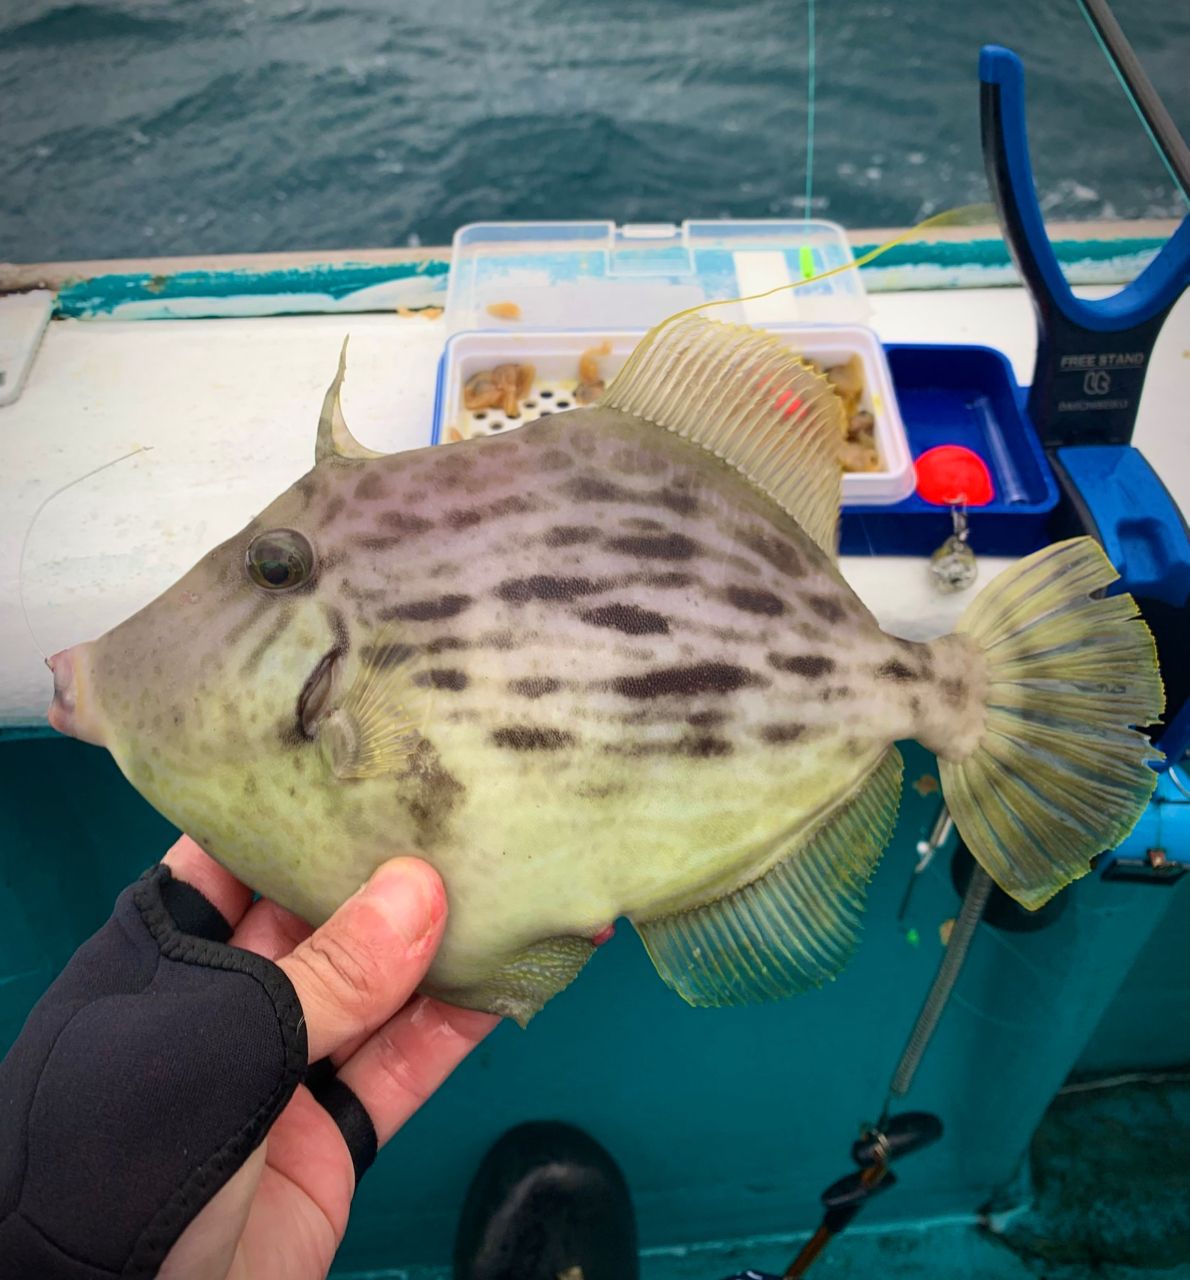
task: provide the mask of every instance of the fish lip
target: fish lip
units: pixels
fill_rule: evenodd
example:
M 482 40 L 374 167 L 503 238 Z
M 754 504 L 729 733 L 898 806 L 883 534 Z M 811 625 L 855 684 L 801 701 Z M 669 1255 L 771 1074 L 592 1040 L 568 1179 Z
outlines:
M 296 707 L 296 716 L 298 727 L 305 738 L 312 740 L 317 734 L 319 722 L 328 709 L 339 661 L 344 651 L 341 646 L 335 645 L 322 655 L 305 682 L 299 694 Z

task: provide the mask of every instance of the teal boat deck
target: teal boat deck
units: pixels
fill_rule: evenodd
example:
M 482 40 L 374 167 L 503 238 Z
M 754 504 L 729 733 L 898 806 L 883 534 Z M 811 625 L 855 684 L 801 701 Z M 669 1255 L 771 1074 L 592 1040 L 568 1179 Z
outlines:
M 502 1131 L 525 1118 L 558 1118 L 584 1126 L 612 1152 L 625 1170 L 637 1206 L 647 1280 L 716 1280 L 745 1265 L 780 1269 L 818 1218 L 818 1193 L 851 1168 L 847 1153 L 860 1125 L 878 1111 L 887 1079 L 942 952 L 940 930 L 960 902 L 943 855 L 919 879 L 904 925 L 897 924 L 898 904 L 938 805 L 933 757 L 909 745 L 903 808 L 897 832 L 872 886 L 866 928 L 857 958 L 835 984 L 796 1001 L 716 1012 L 688 1008 L 660 983 L 632 930 L 623 925 L 577 983 L 524 1030 L 503 1025 L 390 1145 L 362 1185 L 335 1275 L 376 1280 L 436 1280 L 445 1275 L 460 1198 L 483 1151 Z M 1090 876 L 1067 891 L 1065 908 L 1046 930 L 1016 935 L 984 927 L 906 1106 L 938 1113 L 947 1129 L 941 1142 L 898 1165 L 898 1185 L 876 1201 L 822 1262 L 821 1276 L 1125 1277 L 1176 1263 L 1190 1277 L 1186 1219 L 1190 1094 L 1186 1088 L 1074 1094 L 1051 1101 L 1070 1075 L 1190 1064 L 1190 932 L 1183 927 L 1185 886 L 1122 885 Z M 166 848 L 174 833 L 127 785 L 106 753 L 68 740 L 0 741 L 0 1047 L 16 1036 L 26 1012 L 75 947 L 105 919 L 115 894 Z M 1166 781 L 1133 838 L 1141 849 L 1172 838 L 1188 804 Z M 990 1205 L 1004 1220 L 1025 1209 L 1002 1238 L 978 1225 Z M 1024 1159 L 1047 1108 L 1034 1151 L 1032 1183 Z

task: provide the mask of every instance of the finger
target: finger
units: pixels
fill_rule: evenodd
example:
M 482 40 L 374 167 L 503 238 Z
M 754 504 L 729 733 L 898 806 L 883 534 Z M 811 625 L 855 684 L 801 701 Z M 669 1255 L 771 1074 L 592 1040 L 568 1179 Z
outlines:
M 352 1090 L 372 1120 L 379 1146 L 387 1142 L 408 1120 L 466 1056 L 501 1020 L 495 1015 L 457 1008 L 425 996 L 417 997 L 375 1033 L 364 1044 L 338 1071 L 338 1078 Z
M 427 863 L 415 858 L 396 858 L 382 865 L 360 891 L 347 900 L 324 925 L 277 962 L 293 983 L 306 1017 L 309 1061 L 314 1062 L 334 1052 L 342 1044 L 383 1024 L 405 1003 L 423 977 L 440 940 L 446 917 L 446 898 L 440 877 Z
M 203 1208 L 184 1230 L 166 1256 L 157 1275 L 157 1280 L 223 1280 L 229 1275 L 239 1241 L 243 1233 L 265 1167 L 266 1147 L 263 1142 Z
M 313 933 L 312 927 L 295 914 L 265 898 L 252 904 L 231 937 L 231 945 L 253 952 L 274 961 L 290 953 Z
M 183 834 L 164 856 L 162 862 L 169 866 L 174 877 L 189 884 L 210 901 L 234 929 L 248 909 L 252 896 L 251 890 L 206 854 L 193 839 Z

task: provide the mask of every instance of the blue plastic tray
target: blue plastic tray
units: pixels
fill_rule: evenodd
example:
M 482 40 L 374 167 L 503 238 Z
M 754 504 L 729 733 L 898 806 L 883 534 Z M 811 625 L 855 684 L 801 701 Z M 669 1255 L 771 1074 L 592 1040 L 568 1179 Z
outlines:
M 983 459 L 992 477 L 995 495 L 991 503 L 968 511 L 971 545 L 977 554 L 1024 555 L 1046 543 L 1048 521 L 1058 501 L 1058 488 L 1037 436 L 1024 412 L 1024 390 L 1017 385 L 1010 363 L 1000 351 L 984 346 L 925 344 L 889 344 L 885 347 L 902 418 L 914 460 L 936 445 L 953 444 L 969 447 Z M 841 518 L 841 549 L 844 554 L 930 554 L 953 531 L 950 510 L 928 503 L 915 494 L 889 506 L 845 507 Z

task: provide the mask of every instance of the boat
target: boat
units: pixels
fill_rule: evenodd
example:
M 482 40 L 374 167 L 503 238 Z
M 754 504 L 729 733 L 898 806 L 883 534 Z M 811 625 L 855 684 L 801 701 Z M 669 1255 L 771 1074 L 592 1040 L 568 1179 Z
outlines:
M 115 895 L 166 848 L 174 831 L 131 790 L 105 752 L 52 735 L 43 721 L 52 686 L 43 655 L 129 616 L 308 468 L 321 399 L 345 336 L 351 336 L 344 411 L 359 442 L 382 452 L 427 446 L 442 425 L 440 371 L 452 330 L 448 304 L 457 248 L 415 250 L 0 266 L 0 316 L 31 353 L 13 401 L 0 410 L 0 796 L 0 1049 L 14 1040 L 29 1009 L 78 944 L 105 920 Z M 463 1188 L 490 1141 L 522 1119 L 567 1119 L 597 1136 L 626 1171 L 640 1221 L 643 1273 L 651 1280 L 717 1276 L 746 1265 L 781 1268 L 819 1225 L 822 1191 L 849 1170 L 852 1140 L 879 1117 L 887 1083 L 955 929 L 971 868 L 943 819 L 934 758 L 910 746 L 898 830 L 872 885 L 862 947 L 839 981 L 798 1001 L 715 1011 L 689 1009 L 656 981 L 644 951 L 627 930 L 607 945 L 579 982 L 524 1030 L 502 1026 L 401 1134 L 362 1185 L 334 1275 L 434 1280 L 449 1273 L 450 1244 Z M 874 1201 L 831 1255 L 852 1274 L 979 1275 L 1082 1275 L 1111 1264 L 1189 1276 L 1183 1148 L 1190 1129 L 1190 933 L 1182 874 L 1190 863 L 1190 795 L 1177 768 L 1162 771 L 1152 806 L 1128 841 L 1035 917 L 1001 902 L 983 918 L 908 1097 L 915 1110 L 939 1118 L 942 1136 L 897 1166 L 897 1187 Z M 982 391 L 950 373 L 958 348 L 989 349 L 1018 409 L 1026 405 L 1038 350 L 1033 291 L 1024 286 L 999 225 L 930 229 L 861 269 L 868 324 L 885 348 L 910 447 L 932 394 L 977 400 Z M 840 560 L 843 574 L 889 632 L 917 640 L 948 632 L 979 586 L 1048 534 L 1067 497 L 1054 456 L 1043 453 L 1053 499 L 1023 536 L 969 514 L 976 578 L 964 591 L 939 592 L 927 554 L 952 518 L 944 506 L 924 524 L 872 509 Z M 1152 508 L 1121 513 L 1129 573 L 1160 606 L 1160 583 L 1190 586 L 1178 556 L 1190 494 L 1183 425 L 1190 384 L 1190 297 L 1172 302 L 1149 363 L 1131 441 L 1159 479 Z M 1136 277 L 1180 231 L 1176 221 L 1051 225 L 1052 251 L 1083 299 L 1105 298 Z M 900 228 L 848 231 L 845 248 L 857 261 L 901 232 Z M 1184 652 L 1163 654 L 1168 685 L 1185 700 Z M 690 229 L 665 226 L 643 237 L 681 239 Z M 598 223 L 612 246 L 626 229 Z

